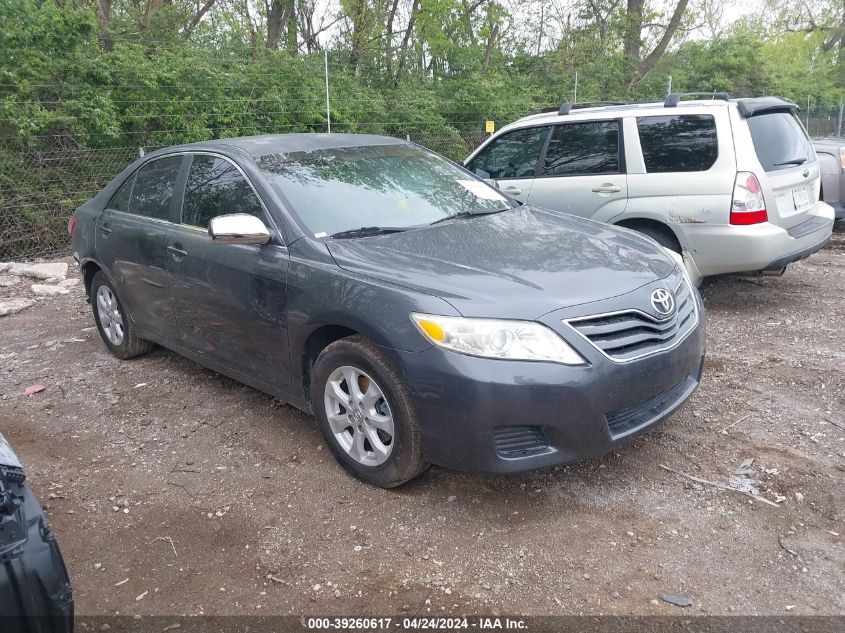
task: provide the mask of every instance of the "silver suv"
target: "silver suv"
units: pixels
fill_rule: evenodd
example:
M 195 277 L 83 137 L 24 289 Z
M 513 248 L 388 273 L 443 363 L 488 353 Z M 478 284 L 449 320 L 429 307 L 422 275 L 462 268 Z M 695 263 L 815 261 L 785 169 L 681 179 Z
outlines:
M 684 99 L 690 95 L 671 94 L 664 103 L 610 105 L 574 104 L 537 111 L 501 129 L 465 160 L 466 167 L 481 177 L 496 180 L 501 190 L 524 202 L 645 232 L 664 246 L 682 254 L 692 278 L 739 272 L 782 273 L 786 266 L 821 249 L 831 237 L 834 210 L 820 199 L 820 167 L 813 147 L 796 113 L 799 106 L 776 97 L 730 99 L 726 93 L 707 93 L 708 99 Z

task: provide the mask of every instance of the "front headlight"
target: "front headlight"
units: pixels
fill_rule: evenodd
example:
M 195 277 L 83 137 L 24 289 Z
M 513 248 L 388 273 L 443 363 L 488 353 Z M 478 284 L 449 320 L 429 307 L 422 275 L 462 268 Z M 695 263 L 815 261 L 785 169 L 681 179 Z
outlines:
M 677 263 L 689 287 L 690 291 L 695 287 L 685 263 L 682 255 L 671 249 L 663 247 L 664 251 Z
M 437 346 L 461 353 L 485 358 L 552 362 L 569 365 L 581 365 L 586 363 L 583 358 L 550 328 L 537 322 L 527 321 L 456 317 L 411 313 L 411 319 L 424 335 Z

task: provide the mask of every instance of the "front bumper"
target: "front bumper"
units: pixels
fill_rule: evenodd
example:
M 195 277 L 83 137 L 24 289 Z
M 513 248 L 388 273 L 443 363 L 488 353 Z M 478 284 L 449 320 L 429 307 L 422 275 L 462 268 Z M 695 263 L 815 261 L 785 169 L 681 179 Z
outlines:
M 601 454 L 666 419 L 690 397 L 701 379 L 705 345 L 704 313 L 699 303 L 700 319 L 697 326 L 677 347 L 629 362 L 614 362 L 602 356 L 588 342 L 569 340 L 589 362 L 583 366 L 567 366 L 549 363 L 505 361 L 472 357 L 434 348 L 418 353 L 395 352 L 394 364 L 402 370 L 420 423 L 425 461 L 460 470 L 501 473 L 518 472 L 567 463 Z
M 822 248 L 831 236 L 834 219 L 834 210 L 826 203 L 819 203 L 813 211 L 809 213 L 805 222 L 788 230 L 768 222 L 754 225 L 743 226 L 700 223 L 675 225 L 684 247 L 688 252 L 702 276 L 774 270 L 805 257 Z

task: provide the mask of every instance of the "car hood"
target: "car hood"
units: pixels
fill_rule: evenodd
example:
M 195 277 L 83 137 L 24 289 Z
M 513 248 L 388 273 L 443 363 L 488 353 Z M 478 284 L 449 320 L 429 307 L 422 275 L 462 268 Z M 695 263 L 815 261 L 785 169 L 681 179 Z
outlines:
M 404 232 L 366 238 L 329 241 L 327 246 L 336 263 L 343 269 L 438 296 L 449 302 L 464 316 L 533 319 L 554 310 L 618 296 L 669 275 L 676 263 L 656 244 L 629 231 L 600 223 L 525 205 L 515 209 L 495 214 L 453 221 Z

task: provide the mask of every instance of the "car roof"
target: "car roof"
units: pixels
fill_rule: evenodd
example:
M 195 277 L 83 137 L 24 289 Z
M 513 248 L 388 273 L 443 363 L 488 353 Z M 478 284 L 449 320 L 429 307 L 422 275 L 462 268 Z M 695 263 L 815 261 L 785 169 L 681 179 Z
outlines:
M 291 134 L 274 134 L 227 138 L 191 143 L 165 148 L 161 152 L 184 151 L 223 151 L 237 148 L 255 157 L 270 154 L 281 154 L 294 152 L 349 147 L 408 144 L 405 140 L 387 136 L 363 134 L 293 133 Z

